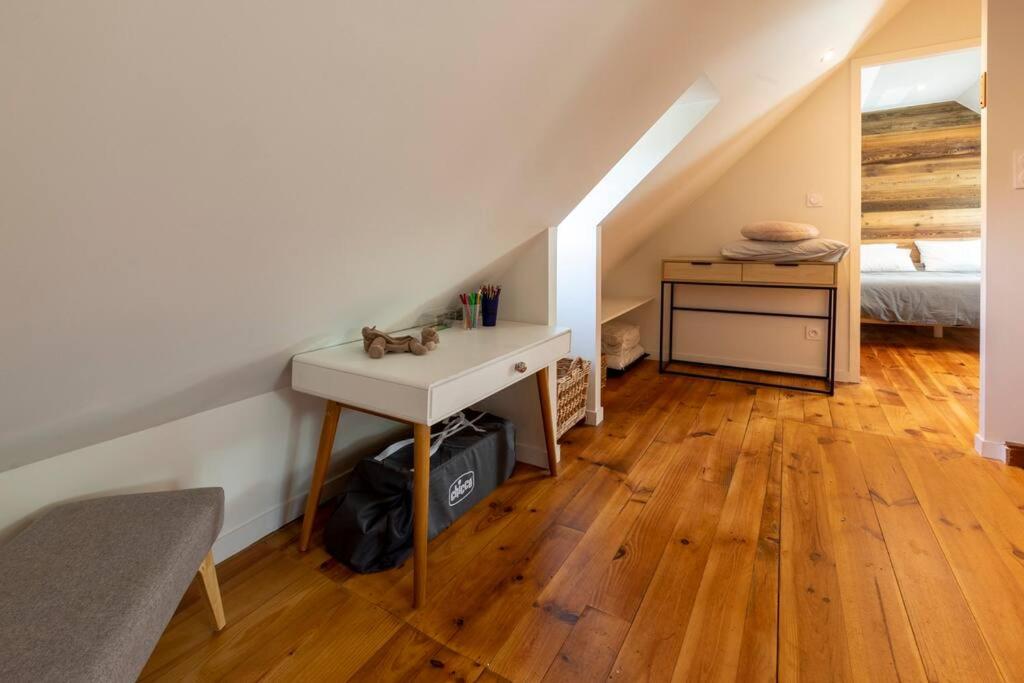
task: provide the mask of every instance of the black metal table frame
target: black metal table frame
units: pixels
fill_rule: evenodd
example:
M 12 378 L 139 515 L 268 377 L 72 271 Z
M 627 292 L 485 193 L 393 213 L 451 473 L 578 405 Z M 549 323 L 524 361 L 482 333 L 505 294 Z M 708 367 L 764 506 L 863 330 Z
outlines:
M 710 379 L 829 395 L 835 395 L 835 363 L 837 286 L 757 283 L 733 283 L 661 280 L 661 302 L 659 330 L 659 372 L 706 379 Z M 672 358 L 675 313 L 681 311 L 823 320 L 827 321 L 827 329 L 825 375 L 811 375 L 721 364 L 691 362 Z M 812 291 L 825 291 L 828 296 L 828 315 L 821 315 L 676 306 L 676 289 L 677 285 L 782 289 L 794 289 Z M 815 388 L 703 374 L 670 368 L 673 362 L 686 363 L 705 367 L 745 371 L 769 372 L 775 375 L 823 380 L 827 388 Z M 669 322 L 668 339 L 669 359 L 665 360 L 664 346 L 665 338 L 665 286 L 669 285 Z

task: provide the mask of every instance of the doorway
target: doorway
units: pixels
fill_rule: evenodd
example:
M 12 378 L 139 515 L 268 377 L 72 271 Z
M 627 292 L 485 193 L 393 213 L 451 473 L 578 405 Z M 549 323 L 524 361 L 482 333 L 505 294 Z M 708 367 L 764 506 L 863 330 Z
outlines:
M 982 211 L 981 49 L 976 42 L 853 61 L 852 70 L 854 114 L 852 211 L 853 277 L 851 299 L 861 316 L 860 325 L 851 325 L 851 349 L 859 350 L 860 374 L 867 381 L 886 384 L 914 381 L 930 385 L 947 382 L 946 390 L 964 395 L 971 414 L 977 419 L 978 361 L 980 314 Z

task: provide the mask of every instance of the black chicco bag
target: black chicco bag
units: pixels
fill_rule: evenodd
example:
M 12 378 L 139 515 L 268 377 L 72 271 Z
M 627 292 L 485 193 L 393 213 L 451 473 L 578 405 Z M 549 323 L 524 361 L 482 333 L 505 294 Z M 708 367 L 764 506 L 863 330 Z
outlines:
M 338 507 L 329 520 L 324 533 L 325 546 L 332 556 L 353 570 L 362 573 L 381 571 L 399 566 L 413 549 L 413 442 L 408 439 L 392 445 L 381 453 L 361 460 L 354 469 Z M 508 478 L 515 466 L 515 431 L 512 422 L 489 414 L 466 410 L 431 428 L 431 443 L 428 535 L 432 539 Z

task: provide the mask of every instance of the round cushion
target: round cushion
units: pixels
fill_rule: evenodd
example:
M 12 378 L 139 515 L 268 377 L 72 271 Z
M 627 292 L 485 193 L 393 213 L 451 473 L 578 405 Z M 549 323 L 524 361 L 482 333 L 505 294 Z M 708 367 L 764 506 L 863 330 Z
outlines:
M 787 242 L 815 238 L 819 236 L 819 231 L 815 226 L 808 224 L 783 221 L 765 221 L 746 225 L 741 230 L 742 236 L 748 239 L 766 241 Z

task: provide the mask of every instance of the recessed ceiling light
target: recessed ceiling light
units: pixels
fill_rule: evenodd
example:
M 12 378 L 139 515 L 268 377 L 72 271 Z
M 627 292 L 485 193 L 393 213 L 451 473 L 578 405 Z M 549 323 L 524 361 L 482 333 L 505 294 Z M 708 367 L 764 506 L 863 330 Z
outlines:
M 927 84 L 925 83 L 920 83 L 916 86 L 918 91 L 923 91 L 927 89 Z
M 835 56 L 835 48 L 828 48 L 822 55 L 820 61 L 823 63 L 831 61 Z

